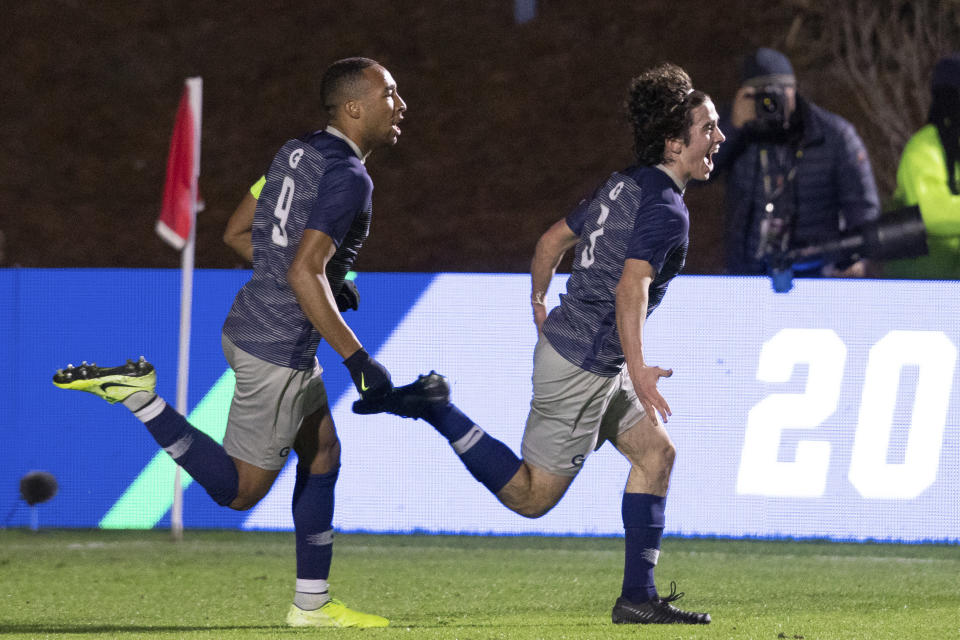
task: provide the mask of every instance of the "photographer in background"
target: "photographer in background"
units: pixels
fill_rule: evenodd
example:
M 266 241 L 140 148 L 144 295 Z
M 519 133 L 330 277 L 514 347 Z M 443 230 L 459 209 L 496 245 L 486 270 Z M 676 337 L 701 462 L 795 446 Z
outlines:
M 878 196 L 866 148 L 850 123 L 798 95 L 792 64 L 782 53 L 763 47 L 747 57 L 743 66 L 742 81 L 729 114 L 721 114 L 720 127 L 728 136 L 715 158 L 715 176 L 727 173 L 726 192 L 727 213 L 725 247 L 727 273 L 736 275 L 761 274 L 796 276 L 825 276 L 864 277 L 871 268 L 866 261 L 832 264 L 814 261 L 803 264 L 789 264 L 782 259 L 787 250 L 837 238 L 840 234 L 879 218 Z
M 933 70 L 931 85 L 932 100 L 927 124 L 914 134 L 906 144 L 897 170 L 897 188 L 894 197 L 900 206 L 918 205 L 927 231 L 929 255 L 913 259 L 888 262 L 884 267 L 884 275 L 891 278 L 960 279 L 960 52 L 940 59 Z

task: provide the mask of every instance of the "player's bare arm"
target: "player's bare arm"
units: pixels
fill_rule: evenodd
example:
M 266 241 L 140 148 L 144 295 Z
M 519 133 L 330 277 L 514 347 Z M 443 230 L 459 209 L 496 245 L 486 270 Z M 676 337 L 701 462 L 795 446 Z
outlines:
M 561 219 L 552 225 L 538 240 L 531 266 L 531 276 L 532 282 L 531 301 L 535 323 L 539 332 L 541 330 L 547 314 L 546 306 L 544 301 L 549 285 L 564 254 L 577 243 L 578 237 L 567 224 L 565 219 Z
M 245 195 L 228 221 L 223 236 L 223 241 L 248 262 L 253 262 L 252 229 L 257 200 L 249 191 Z
M 639 400 L 650 418 L 659 413 L 663 422 L 667 422 L 671 411 L 666 401 L 657 389 L 658 378 L 671 376 L 673 371 L 645 364 L 643 352 L 643 329 L 649 301 L 649 288 L 656 274 L 650 263 L 643 260 L 626 259 L 623 272 L 616 290 L 616 320 L 629 375 Z
M 337 247 L 330 236 L 320 231 L 312 229 L 305 229 L 298 251 L 287 273 L 287 279 L 303 311 L 312 324 L 333 349 L 345 359 L 359 350 L 362 346 L 351 329 L 344 322 L 339 312 L 325 273 L 326 264 L 333 257 Z

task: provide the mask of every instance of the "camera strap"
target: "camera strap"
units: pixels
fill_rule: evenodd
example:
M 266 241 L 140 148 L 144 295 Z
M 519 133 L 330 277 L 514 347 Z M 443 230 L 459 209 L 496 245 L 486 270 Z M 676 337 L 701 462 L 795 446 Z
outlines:
M 797 170 L 796 161 L 800 154 L 799 150 L 794 150 L 786 147 L 778 146 L 772 148 L 777 157 L 779 171 L 773 171 L 771 166 L 770 157 L 771 148 L 761 147 L 759 152 L 764 196 L 767 202 L 773 203 L 780 199 L 788 188 L 792 188 L 792 184 L 795 179 Z
M 763 199 L 763 210 L 760 214 L 759 237 L 755 258 L 761 260 L 786 252 L 789 247 L 794 215 L 796 206 L 794 188 L 794 184 L 797 172 L 797 161 L 803 152 L 790 146 L 778 146 L 771 147 L 762 146 L 759 150 L 759 158 L 762 177 Z M 771 161 L 771 151 L 776 154 L 776 164 Z

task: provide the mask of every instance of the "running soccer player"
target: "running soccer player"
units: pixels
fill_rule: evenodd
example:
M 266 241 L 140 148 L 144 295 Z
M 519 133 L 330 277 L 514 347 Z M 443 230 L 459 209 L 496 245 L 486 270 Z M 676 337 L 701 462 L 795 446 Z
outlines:
M 396 144 L 406 106 L 389 71 L 368 58 L 349 58 L 332 63 L 322 78 L 320 92 L 330 120 L 326 129 L 286 142 L 276 155 L 265 177 L 247 193 L 228 223 L 224 241 L 253 263 L 253 276 L 238 293 L 221 333 L 224 353 L 237 378 L 222 447 L 197 429 L 155 393 L 156 371 L 145 360 L 106 370 L 87 364 L 58 371 L 53 380 L 58 387 L 92 392 L 112 403 L 121 402 L 143 422 L 153 437 L 220 505 L 239 510 L 251 509 L 268 493 L 293 447 L 299 457 L 292 505 L 296 537 L 297 578 L 294 599 L 285 621 L 292 626 L 379 627 L 389 624 L 385 618 L 352 610 L 329 597 L 327 580 L 332 557 L 334 492 L 340 464 L 340 447 L 315 353 L 321 337 L 342 357 L 362 398 L 371 399 L 393 388 L 388 370 L 370 357 L 338 311 L 357 307 L 356 291 L 344 280 L 370 228 L 372 182 L 363 163 L 370 151 Z
M 522 444 L 523 461 L 449 402 L 447 380 L 434 372 L 379 398 L 357 400 L 353 409 L 358 413 L 387 412 L 426 420 L 446 438 L 472 475 L 510 509 L 529 518 L 541 517 L 557 504 L 591 452 L 608 439 L 631 463 L 622 505 L 626 555 L 622 591 L 612 610 L 613 623 L 710 623 L 710 614 L 682 611 L 671 604 L 681 597 L 672 582 L 670 595 L 660 598 L 653 579 L 664 525 L 664 510 L 675 448 L 663 425 L 672 411 L 656 387 L 659 378 L 672 376 L 672 371 L 646 363 L 643 350 L 643 328 L 645 320 L 661 302 L 668 285 L 684 265 L 688 244 L 689 216 L 682 196 L 689 180 L 706 180 L 712 169 L 712 159 L 724 137 L 718 126 L 715 108 L 708 95 L 692 89 L 688 75 L 678 66 L 665 64 L 642 73 L 631 83 L 628 104 L 637 164 L 607 178 L 592 195 L 542 235 L 537 245 L 531 266 L 533 318 L 540 336 L 534 353 L 533 396 Z M 547 315 L 543 297 L 564 253 L 576 246 L 573 269 L 560 305 Z

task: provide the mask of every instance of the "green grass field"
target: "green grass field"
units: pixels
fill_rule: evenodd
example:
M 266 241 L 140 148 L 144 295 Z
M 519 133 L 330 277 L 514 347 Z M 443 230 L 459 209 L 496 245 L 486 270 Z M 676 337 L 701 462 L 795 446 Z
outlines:
M 568 538 L 339 535 L 331 578 L 333 594 L 354 607 L 390 617 L 391 628 L 364 630 L 302 630 L 283 627 L 283 618 L 292 595 L 294 568 L 292 533 L 187 531 L 184 542 L 173 543 L 166 532 L 0 530 L 0 636 L 15 638 L 218 638 L 330 638 L 548 639 L 615 638 L 688 639 L 845 639 L 960 638 L 960 547 L 828 543 L 665 539 L 658 571 L 660 590 L 667 591 L 671 579 L 688 595 L 678 603 L 690 609 L 710 612 L 714 621 L 710 626 L 613 626 L 609 611 L 619 591 L 622 567 L 622 539 Z

